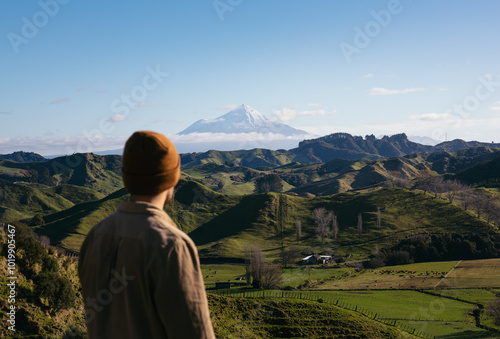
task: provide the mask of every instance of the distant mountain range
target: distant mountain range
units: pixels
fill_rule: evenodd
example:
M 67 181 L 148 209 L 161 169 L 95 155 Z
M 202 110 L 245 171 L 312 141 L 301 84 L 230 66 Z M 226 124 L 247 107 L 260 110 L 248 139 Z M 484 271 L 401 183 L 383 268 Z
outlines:
M 464 149 L 478 147 L 500 148 L 500 144 L 485 143 L 475 141 L 467 142 L 459 139 L 441 143 L 435 146 L 424 145 L 410 141 L 404 133 L 391 136 L 385 136 L 379 139 L 372 135 L 368 135 L 364 138 L 360 136 L 355 136 L 345 133 L 337 133 L 326 136 L 300 142 L 298 147 L 290 150 L 279 150 L 275 151 L 262 149 L 233 151 L 210 151 L 206 152 L 182 154 L 181 161 L 184 168 L 210 162 L 218 163 L 233 162 L 239 165 L 255 168 L 262 166 L 279 166 L 295 162 L 304 164 L 317 163 L 324 163 L 336 159 L 345 159 L 349 160 L 364 159 L 370 160 L 394 157 L 398 157 L 421 152 L 453 152 Z
M 262 149 L 223 151 L 214 150 L 203 152 L 187 153 L 181 154 L 181 161 L 183 168 L 187 168 L 198 165 L 208 163 L 222 164 L 227 163 L 253 168 L 265 166 L 270 167 L 280 166 L 296 162 L 303 164 L 324 163 L 336 159 L 344 159 L 349 160 L 366 159 L 371 160 L 403 156 L 416 153 L 455 152 L 459 150 L 479 147 L 500 148 L 500 143 L 487 143 L 475 141 L 466 141 L 459 139 L 440 143 L 434 146 L 426 145 L 410 141 L 405 133 L 377 138 L 373 135 L 368 135 L 364 137 L 351 135 L 347 133 L 335 133 L 323 137 L 301 141 L 297 147 L 289 150 L 276 150 Z M 49 160 L 35 153 L 16 152 L 8 155 L 0 155 L 0 160 L 25 163 L 49 161 L 51 164 L 57 158 Z M 248 105 L 232 113 L 236 115 L 245 112 L 254 117 L 254 121 L 260 121 L 257 115 L 250 114 Z M 120 156 L 110 156 L 115 166 Z M 12 175 L 8 172 L 0 173 L 0 178 Z M 67 156 L 60 158 L 71 159 Z
M 199 120 L 178 134 L 183 135 L 194 133 L 272 133 L 281 134 L 285 136 L 302 135 L 307 135 L 310 133 L 294 128 L 282 123 L 272 121 L 254 109 L 247 105 L 243 104 L 221 116 L 215 119 L 208 120 L 204 119 Z

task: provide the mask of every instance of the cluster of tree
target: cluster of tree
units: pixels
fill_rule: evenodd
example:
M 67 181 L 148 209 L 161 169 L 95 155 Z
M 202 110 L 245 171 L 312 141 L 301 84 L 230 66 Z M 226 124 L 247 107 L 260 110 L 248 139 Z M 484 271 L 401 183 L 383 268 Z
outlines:
M 410 189 L 417 189 L 421 190 L 425 193 L 430 193 L 437 197 L 442 194 L 450 203 L 457 203 L 466 210 L 472 210 L 477 214 L 478 218 L 483 217 L 488 223 L 493 222 L 500 227 L 500 207 L 497 202 L 497 197 L 494 195 L 489 195 L 485 192 L 474 188 L 455 179 L 446 179 L 442 176 L 433 175 L 429 170 L 421 170 L 415 181 L 404 177 L 401 172 L 395 171 L 389 172 L 388 182 L 391 187 L 398 187 Z
M 332 238 L 336 241 L 338 236 L 339 230 L 339 226 L 336 214 L 321 207 L 313 210 L 312 214 L 316 224 L 316 233 L 318 237 L 322 244 L 324 244 L 324 240 Z M 356 225 L 359 236 L 361 236 L 363 231 L 363 222 L 362 213 L 358 213 L 357 221 L 357 225 Z M 379 207 L 377 210 L 377 227 L 381 227 L 381 212 Z M 296 225 L 298 239 L 299 229 Z
M 317 236 L 323 245 L 325 239 L 329 239 L 331 236 L 335 241 L 337 238 L 339 229 L 338 224 L 337 217 L 334 212 L 325 210 L 322 206 L 321 208 L 317 208 L 313 210 L 312 214 L 317 226 L 316 231 Z
M 282 192 L 283 188 L 283 184 L 281 178 L 276 174 L 268 174 L 257 178 L 255 181 L 255 186 L 254 193 Z
M 301 259 L 301 248 L 297 246 L 293 245 L 285 249 L 283 247 L 281 254 L 281 262 L 283 266 L 283 267 L 287 267 L 289 263 L 295 263 L 300 257 Z
M 264 254 L 258 245 L 253 244 L 246 251 L 246 257 L 245 261 L 246 271 L 246 277 L 247 283 L 252 285 L 254 288 L 273 289 L 279 289 L 281 286 L 283 277 L 281 268 L 276 265 L 267 263 Z
M 17 265 L 19 269 L 27 279 L 31 279 L 34 283 L 33 296 L 38 299 L 40 306 L 43 305 L 42 298 L 45 300 L 49 308 L 54 312 L 61 309 L 67 309 L 73 307 L 76 297 L 73 287 L 70 281 L 61 275 L 59 265 L 57 259 L 45 248 L 28 227 L 18 223 L 16 226 L 16 232 L 15 237 L 18 256 Z M 7 253 L 7 243 L 3 248 L 3 254 Z M 42 239 L 47 243 L 48 239 Z
M 455 234 L 443 233 L 445 234 L 420 235 L 401 240 L 398 244 L 374 253 L 365 265 L 371 268 L 387 265 L 397 265 L 418 262 L 455 260 L 482 259 L 498 257 L 500 253 L 500 234 L 494 233 L 470 234 Z

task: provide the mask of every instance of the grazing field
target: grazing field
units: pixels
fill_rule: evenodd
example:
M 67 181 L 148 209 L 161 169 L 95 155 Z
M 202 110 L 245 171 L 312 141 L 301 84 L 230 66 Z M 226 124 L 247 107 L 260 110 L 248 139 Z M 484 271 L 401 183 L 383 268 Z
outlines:
M 245 276 L 245 266 L 238 264 L 202 264 L 201 268 L 206 288 L 214 288 L 216 282 L 237 282 L 237 278 Z
M 420 263 L 405 265 L 383 267 L 375 269 L 364 270 L 360 272 L 356 272 L 352 270 L 350 275 L 345 275 L 330 279 L 313 286 L 312 289 L 318 290 L 353 289 L 427 289 L 434 288 L 441 280 L 457 263 L 457 261 L 449 261 L 445 262 L 440 262 Z
M 476 327 L 472 312 L 476 306 L 470 303 L 454 300 L 416 291 L 406 290 L 367 290 L 365 291 L 314 291 L 294 292 L 272 291 L 249 291 L 242 293 L 231 291 L 225 291 L 236 296 L 275 298 L 282 300 L 287 299 L 308 299 L 313 300 L 320 299 L 324 303 L 337 305 L 345 309 L 355 310 L 370 317 L 375 318 L 384 322 L 393 323 L 400 328 L 413 329 L 429 337 L 444 338 L 483 338 L 498 339 L 499 333 Z M 490 322 L 485 323 L 490 326 Z
M 259 291 L 251 289 L 231 289 L 223 292 L 235 296 L 295 299 L 322 299 L 324 303 L 335 304 L 346 309 L 355 310 L 368 316 L 389 323 L 396 322 L 396 327 L 414 329 L 421 333 L 438 338 L 470 339 L 477 338 L 500 338 L 500 333 L 476 327 L 473 312 L 479 304 L 485 307 L 498 296 L 500 288 L 487 288 L 499 283 L 498 270 L 500 259 L 484 259 L 486 260 L 434 262 L 382 267 L 375 269 L 361 270 L 350 267 L 335 268 L 305 267 L 298 267 L 283 269 L 283 287 L 303 289 L 292 291 Z M 216 281 L 230 280 L 244 274 L 244 265 L 203 265 L 203 269 L 208 286 Z M 481 314 L 481 324 L 499 329 L 484 310 Z M 461 288 L 447 288 L 443 281 L 452 281 Z
M 287 268 L 283 270 L 283 287 L 295 287 L 303 285 L 307 282 L 313 283 L 317 281 L 322 279 L 326 279 L 342 275 L 351 270 L 352 269 L 346 268 L 341 268 L 337 269 L 329 268 L 318 268 L 308 267 L 300 266 L 302 267 L 291 268 Z
M 496 258 L 494 259 L 472 260 L 466 260 L 462 261 L 438 284 L 437 288 L 445 288 L 449 287 L 456 288 L 496 288 L 500 287 L 500 259 Z
M 446 289 L 430 290 L 426 292 L 437 294 L 436 295 L 445 297 L 454 298 L 461 300 L 467 301 L 472 303 L 479 304 L 486 306 L 495 299 L 497 295 L 500 295 L 500 289 L 486 289 L 483 288 L 479 289 Z

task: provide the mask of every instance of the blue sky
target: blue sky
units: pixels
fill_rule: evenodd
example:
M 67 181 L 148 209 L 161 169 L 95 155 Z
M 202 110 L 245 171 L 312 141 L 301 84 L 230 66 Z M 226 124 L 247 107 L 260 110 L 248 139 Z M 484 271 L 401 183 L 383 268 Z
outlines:
M 498 39 L 500 3 L 496 1 L 350 1 L 261 0 L 145 1 L 82 1 L 58 0 L 20 1 L 8 0 L 0 3 L 0 154 L 17 150 L 34 151 L 46 155 L 120 148 L 134 130 L 149 129 L 165 133 L 178 142 L 201 141 L 182 139 L 174 135 L 200 119 L 213 119 L 227 112 L 233 104 L 247 104 L 266 116 L 316 135 L 345 132 L 357 135 L 403 133 L 440 140 L 461 139 L 500 142 L 500 44 Z M 242 147 L 264 147 L 264 141 L 236 145 Z

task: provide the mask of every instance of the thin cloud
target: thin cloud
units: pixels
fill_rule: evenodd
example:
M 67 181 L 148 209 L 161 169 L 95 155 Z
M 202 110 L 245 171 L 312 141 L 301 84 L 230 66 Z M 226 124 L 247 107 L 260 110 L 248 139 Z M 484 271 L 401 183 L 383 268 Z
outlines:
M 410 121 L 411 120 L 430 121 L 443 120 L 448 119 L 452 117 L 452 113 L 426 113 L 418 115 L 413 115 L 409 116 Z
M 500 111 L 500 101 L 493 104 L 495 105 L 488 108 L 491 110 L 494 111 Z
M 371 78 L 374 76 L 372 73 L 368 73 L 370 74 L 366 74 L 362 77 L 366 79 Z
M 157 102 L 147 102 L 143 101 L 141 102 L 136 104 L 135 107 L 155 107 L 159 105 Z
M 310 103 L 305 106 L 307 107 L 321 107 L 321 104 L 315 103 Z
M 323 109 L 315 110 L 298 110 L 290 108 L 285 107 L 285 108 L 278 110 L 274 111 L 273 114 L 274 118 L 279 121 L 291 121 L 295 120 L 298 116 L 319 116 L 332 115 L 336 113 L 336 110 L 328 111 Z
M 90 88 L 88 87 L 90 86 L 83 86 L 79 88 L 75 91 L 79 92 L 84 91 Z
M 236 142 L 238 143 L 244 141 L 262 141 L 289 140 L 303 140 L 304 137 L 309 136 L 308 134 L 288 136 L 278 133 L 259 133 L 255 132 L 247 133 L 210 133 L 193 133 L 182 135 L 174 134 L 176 135 L 169 135 L 169 137 L 173 142 L 188 143 L 218 142 Z
M 68 98 L 60 98 L 62 99 L 58 99 L 50 101 L 49 104 L 57 104 L 71 100 Z
M 9 115 L 12 113 L 10 112 L 4 111 L 0 111 L 0 114 L 5 115 Z
M 423 88 L 410 88 L 398 90 L 382 88 L 375 87 L 377 88 L 373 88 L 368 91 L 368 94 L 372 96 L 385 95 L 394 95 L 410 93 L 422 91 L 424 91 L 427 89 Z
M 116 122 L 124 121 L 126 119 L 126 115 L 125 114 L 121 114 L 119 113 L 114 115 L 109 118 L 109 121 L 117 123 Z
M 22 150 L 26 151 L 35 152 L 45 156 L 50 155 L 57 155 L 79 153 L 85 153 L 102 151 L 122 148 L 127 138 L 128 137 L 102 136 L 97 138 L 80 135 L 82 136 L 62 137 L 45 136 L 43 137 L 27 137 L 5 138 L 0 138 L 0 154 L 4 154 Z

